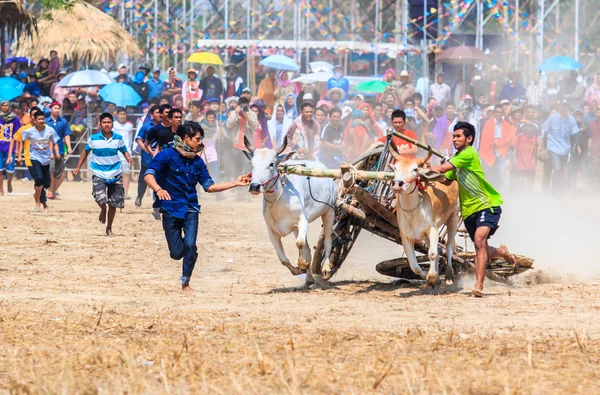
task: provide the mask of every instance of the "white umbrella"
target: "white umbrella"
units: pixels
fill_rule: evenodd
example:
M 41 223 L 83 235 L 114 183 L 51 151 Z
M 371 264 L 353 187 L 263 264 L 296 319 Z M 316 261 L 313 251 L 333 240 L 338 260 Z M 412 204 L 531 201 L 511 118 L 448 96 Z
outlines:
M 107 85 L 113 82 L 108 76 L 100 71 L 94 70 L 82 70 L 67 75 L 59 82 L 58 87 L 77 87 L 96 86 L 100 86 Z
M 309 82 L 327 82 L 333 75 L 332 73 L 324 72 L 315 72 L 317 73 L 302 74 L 298 77 L 292 80 L 292 82 L 300 82 L 304 83 Z
M 310 68 L 313 73 L 320 72 L 326 72 L 331 73 L 333 72 L 333 68 L 334 66 L 327 62 L 323 61 L 317 61 L 315 62 L 310 62 L 309 64 Z

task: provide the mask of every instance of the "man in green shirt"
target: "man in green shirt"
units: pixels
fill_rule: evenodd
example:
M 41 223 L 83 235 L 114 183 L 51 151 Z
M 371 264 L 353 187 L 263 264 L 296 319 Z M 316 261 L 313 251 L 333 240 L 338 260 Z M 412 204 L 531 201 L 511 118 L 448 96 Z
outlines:
M 488 239 L 496 232 L 502 211 L 501 209 L 502 199 L 501 195 L 486 181 L 477 152 L 472 146 L 475 135 L 475 128 L 469 122 L 458 122 L 453 129 L 453 144 L 457 152 L 455 156 L 445 163 L 431 168 L 431 170 L 444 173 L 448 180 L 457 180 L 459 187 L 459 195 L 463 220 L 470 237 L 474 243 L 476 252 L 476 284 L 472 291 L 473 295 L 477 297 L 483 296 L 483 284 L 489 259 L 502 258 L 509 262 L 514 264 L 514 258 L 509 252 L 505 245 L 495 248 L 488 245 Z

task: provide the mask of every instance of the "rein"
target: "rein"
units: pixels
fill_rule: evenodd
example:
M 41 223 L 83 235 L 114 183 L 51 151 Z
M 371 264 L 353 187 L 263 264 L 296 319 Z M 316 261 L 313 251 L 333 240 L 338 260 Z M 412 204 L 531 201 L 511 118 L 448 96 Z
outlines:
M 281 177 L 282 181 L 281 190 L 277 197 L 273 200 L 272 201 L 267 199 L 265 194 L 263 196 L 264 200 L 269 203 L 272 204 L 274 203 L 281 198 L 282 195 L 285 187 L 285 177 L 283 176 L 278 172 L 276 175 L 263 183 L 261 185 L 263 188 L 269 183 L 274 180 L 276 181 L 272 184 L 271 188 L 274 188 L 278 179 Z M 270 194 L 274 193 L 274 189 L 270 189 L 265 191 L 269 194 Z
M 411 212 L 415 210 L 421 203 L 423 199 L 423 195 L 421 192 L 425 191 L 425 186 L 421 181 L 420 177 L 418 177 L 404 184 L 416 183 L 415 184 L 415 186 L 411 192 L 405 195 L 406 196 L 412 195 L 418 188 L 419 192 L 419 200 L 417 204 L 412 208 L 408 210 L 403 208 L 401 204 L 400 196 L 398 196 L 398 205 L 402 211 L 407 212 Z

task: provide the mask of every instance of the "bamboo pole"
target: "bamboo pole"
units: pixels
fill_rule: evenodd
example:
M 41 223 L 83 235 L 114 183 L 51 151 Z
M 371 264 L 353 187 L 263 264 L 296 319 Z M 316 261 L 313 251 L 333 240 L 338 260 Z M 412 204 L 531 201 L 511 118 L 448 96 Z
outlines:
M 388 127 L 387 132 L 388 134 L 392 133 L 391 134 L 419 147 L 443 159 L 446 157 L 445 155 L 428 145 L 426 145 L 394 130 Z
M 315 177 L 320 178 L 334 178 L 338 179 L 342 177 L 342 169 L 332 169 L 310 168 L 302 166 L 290 165 L 282 165 L 278 167 L 280 171 L 287 174 Z M 382 172 L 370 171 L 357 170 L 350 172 L 355 180 L 375 180 L 386 181 L 393 180 L 395 175 L 393 172 Z

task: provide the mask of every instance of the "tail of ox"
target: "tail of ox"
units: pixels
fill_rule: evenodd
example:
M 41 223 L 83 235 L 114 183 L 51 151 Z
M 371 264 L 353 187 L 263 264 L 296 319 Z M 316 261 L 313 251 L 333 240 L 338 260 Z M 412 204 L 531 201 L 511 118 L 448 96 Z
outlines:
M 267 226 L 268 234 L 282 264 L 289 269 L 294 276 L 307 272 L 306 285 L 312 284 L 315 280 L 320 281 L 319 269 L 313 266 L 310 246 L 307 241 L 308 225 L 320 217 L 323 223 L 325 254 L 326 258 L 322 265 L 322 270 L 326 275 L 332 270 L 329 258 L 332 245 L 332 234 L 335 214 L 334 209 L 338 193 L 333 179 L 325 178 L 310 178 L 303 176 L 291 175 L 287 176 L 279 172 L 278 165 L 283 162 L 294 164 L 304 164 L 308 167 L 315 168 L 325 168 L 320 162 L 294 161 L 288 161 L 296 152 L 283 153 L 287 145 L 287 137 L 277 150 L 269 149 L 255 149 L 246 137 L 244 140 L 247 151 L 243 152 L 252 163 L 252 175 L 249 192 L 255 195 L 263 194 L 263 215 Z M 297 268 L 291 264 L 284 251 L 281 238 L 294 233 L 299 254 Z
M 399 154 L 395 145 L 392 140 L 389 145 L 389 150 L 397 162 L 390 165 L 394 168 L 395 174 L 392 188 L 397 194 L 396 207 L 401 239 L 412 271 L 427 281 L 428 285 L 433 287 L 439 282 L 439 254 L 438 250 L 439 234 L 439 227 L 445 224 L 447 228 L 447 257 L 446 282 L 450 284 L 453 279 L 452 257 L 454 249 L 460 211 L 458 189 L 456 182 L 449 184 L 427 181 L 428 172 L 423 168 L 431 157 L 431 151 L 426 158 L 421 159 L 405 157 Z M 428 255 L 430 262 L 430 270 L 426 275 L 417 262 L 414 246 L 416 241 L 424 241 L 428 247 Z

